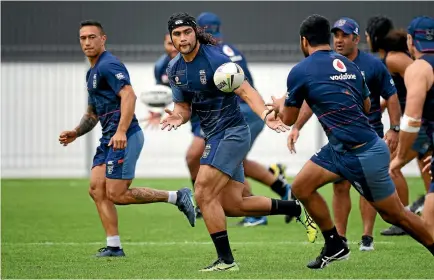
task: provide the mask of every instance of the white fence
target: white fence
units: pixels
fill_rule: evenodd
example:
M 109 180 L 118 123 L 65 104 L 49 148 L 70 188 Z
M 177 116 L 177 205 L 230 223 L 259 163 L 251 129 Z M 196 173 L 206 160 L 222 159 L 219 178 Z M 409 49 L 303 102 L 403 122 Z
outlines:
M 84 63 L 1 63 L 1 166 L 2 177 L 41 177 L 45 178 L 58 177 L 87 177 L 92 159 L 100 134 L 100 126 L 96 127 L 92 133 L 79 139 L 68 147 L 61 146 L 58 142 L 58 135 L 63 130 L 75 128 L 86 108 L 87 98 L 85 75 L 88 65 Z M 190 125 L 187 124 L 176 131 L 169 132 L 159 130 L 145 131 L 145 146 L 137 166 L 136 177 L 187 177 L 188 173 L 185 163 L 185 153 L 191 141 Z M 287 163 L 289 175 L 295 175 L 310 157 L 326 140 L 316 118 L 312 118 L 303 130 L 297 145 L 297 154 L 290 154 L 286 147 L 286 134 L 278 134 L 266 128 L 258 138 L 248 157 L 265 165 L 275 162 Z M 286 76 L 293 65 L 251 63 L 250 68 L 258 90 L 267 101 L 271 95 L 283 95 L 286 91 Z M 154 83 L 152 63 L 125 63 L 130 72 L 132 83 L 137 95 Z M 136 117 L 141 118 L 147 115 L 147 108 L 138 101 L 136 108 Z M 405 170 L 406 175 L 419 175 L 416 164 L 412 162 Z M 389 124 L 387 113 L 383 117 L 386 128 Z

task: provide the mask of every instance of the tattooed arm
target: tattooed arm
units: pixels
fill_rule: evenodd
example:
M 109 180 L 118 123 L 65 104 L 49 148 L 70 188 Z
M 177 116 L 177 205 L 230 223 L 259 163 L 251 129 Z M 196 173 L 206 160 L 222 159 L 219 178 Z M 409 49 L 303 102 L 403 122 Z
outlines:
M 87 133 L 93 129 L 96 125 L 98 122 L 98 118 L 96 114 L 95 109 L 92 105 L 88 105 L 87 113 L 83 116 L 81 120 L 79 125 L 73 130 L 69 131 L 64 131 L 60 134 L 59 139 L 60 144 L 64 146 L 66 146 L 77 138 Z
M 96 126 L 99 121 L 94 107 L 92 105 L 88 105 L 87 111 L 82 118 L 79 125 L 74 129 L 77 133 L 77 137 L 79 137 L 89 132 Z

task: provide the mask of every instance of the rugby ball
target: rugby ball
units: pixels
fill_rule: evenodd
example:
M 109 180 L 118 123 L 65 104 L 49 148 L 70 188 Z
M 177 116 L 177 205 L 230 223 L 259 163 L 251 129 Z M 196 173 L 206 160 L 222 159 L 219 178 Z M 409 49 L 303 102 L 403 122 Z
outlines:
M 243 69 L 237 64 L 233 62 L 225 63 L 218 67 L 214 74 L 213 78 L 215 86 L 221 91 L 228 93 L 232 92 L 240 86 L 244 81 L 245 77 Z
M 163 85 L 154 85 L 150 87 L 146 90 L 147 91 L 142 92 L 140 98 L 141 102 L 150 107 L 156 107 L 161 108 L 165 107 L 171 103 L 172 103 L 172 91 L 170 87 Z

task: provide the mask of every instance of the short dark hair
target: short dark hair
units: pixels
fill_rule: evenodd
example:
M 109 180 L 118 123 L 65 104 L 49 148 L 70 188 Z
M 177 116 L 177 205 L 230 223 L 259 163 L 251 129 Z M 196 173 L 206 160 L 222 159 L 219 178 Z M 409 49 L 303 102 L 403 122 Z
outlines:
M 95 26 L 100 30 L 101 34 L 105 34 L 102 24 L 98 21 L 94 20 L 85 20 L 81 22 L 80 23 L 80 29 L 85 26 Z
M 368 34 L 371 42 L 371 46 L 372 52 L 378 52 L 379 49 L 384 49 L 385 42 L 384 40 L 390 31 L 394 28 L 393 23 L 388 17 L 382 15 L 379 15 L 369 18 L 367 25 L 366 31 Z
M 401 29 L 392 29 L 386 36 L 382 42 L 383 44 L 379 46 L 387 52 L 393 51 L 398 52 L 408 52 L 407 39 L 407 33 L 405 30 Z
M 305 37 L 311 46 L 315 47 L 319 45 L 329 45 L 331 37 L 330 24 L 327 18 L 317 14 L 313 14 L 305 19 L 301 24 L 300 29 L 300 37 Z

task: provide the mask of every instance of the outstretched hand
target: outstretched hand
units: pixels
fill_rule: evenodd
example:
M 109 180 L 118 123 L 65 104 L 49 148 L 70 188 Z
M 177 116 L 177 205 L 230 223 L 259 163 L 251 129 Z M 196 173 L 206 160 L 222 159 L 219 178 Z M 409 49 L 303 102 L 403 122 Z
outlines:
M 184 120 L 181 114 L 174 114 L 173 111 L 170 110 L 166 108 L 165 111 L 168 115 L 159 123 L 162 124 L 162 128 L 160 129 L 164 130 L 167 126 L 168 127 L 168 131 L 172 130 L 173 127 L 175 130 L 180 126 L 182 125 Z
M 274 114 L 272 114 L 272 111 L 269 111 L 267 115 L 265 117 L 265 122 L 269 128 L 273 129 L 274 130 L 279 133 L 282 132 L 289 131 L 290 129 L 290 127 L 285 125 L 279 117 Z

